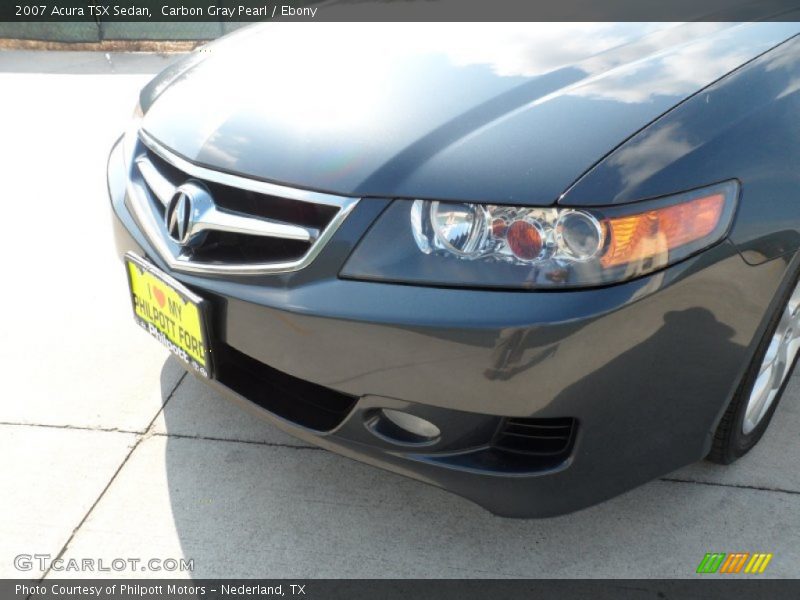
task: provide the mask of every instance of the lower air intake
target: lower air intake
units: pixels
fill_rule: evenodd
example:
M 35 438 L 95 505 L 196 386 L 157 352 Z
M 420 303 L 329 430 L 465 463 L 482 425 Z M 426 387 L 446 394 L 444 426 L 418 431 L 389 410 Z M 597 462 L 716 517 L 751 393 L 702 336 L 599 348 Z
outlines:
M 493 445 L 496 449 L 523 455 L 558 458 L 563 456 L 565 459 L 571 452 L 577 429 L 577 421 L 572 418 L 508 418 L 504 423 L 495 438 Z
M 214 357 L 218 380 L 244 397 L 271 412 L 287 420 L 308 428 L 323 432 L 335 429 L 347 416 L 355 405 L 357 398 L 292 376 L 277 370 L 254 359 L 225 344 L 218 344 L 214 349 Z

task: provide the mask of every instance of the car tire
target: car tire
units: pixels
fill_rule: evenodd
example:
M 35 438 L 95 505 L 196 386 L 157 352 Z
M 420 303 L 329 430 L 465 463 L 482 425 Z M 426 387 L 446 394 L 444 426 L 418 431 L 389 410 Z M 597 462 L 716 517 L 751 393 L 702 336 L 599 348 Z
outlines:
M 720 464 L 730 464 L 751 450 L 760 440 L 767 428 L 789 382 L 799 354 L 797 348 L 800 344 L 800 273 L 796 273 L 773 314 L 751 362 L 730 404 L 717 427 L 708 460 Z M 766 386 L 764 382 L 769 362 L 773 362 L 775 373 Z M 781 362 L 781 351 L 787 351 L 780 345 L 787 337 L 791 339 L 788 350 Z M 765 406 L 757 407 L 758 401 L 766 388 Z

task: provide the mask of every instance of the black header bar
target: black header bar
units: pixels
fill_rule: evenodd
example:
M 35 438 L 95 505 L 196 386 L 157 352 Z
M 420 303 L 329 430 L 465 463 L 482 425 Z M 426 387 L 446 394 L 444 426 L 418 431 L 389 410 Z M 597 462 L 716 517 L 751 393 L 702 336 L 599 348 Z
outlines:
M 1 0 L 0 5 L 0 22 L 231 22 L 288 21 L 424 22 L 535 21 L 719 21 L 798 20 L 799 0 L 323 0 L 116 0 L 111 2 L 96 0 Z
M 0 580 L 0 596 L 5 600 L 190 600 L 254 599 L 269 600 L 276 598 L 299 600 L 392 600 L 425 599 L 458 600 L 559 599 L 623 600 L 629 598 L 640 600 L 699 598 L 706 600 L 762 600 L 766 598 L 796 598 L 800 589 L 800 580 L 782 580 L 751 579 L 746 575 L 731 577 L 701 576 L 688 580 L 410 580 L 261 580 L 255 579 L 239 580 L 199 579 L 195 580 L 65 579 L 47 579 L 42 581 Z

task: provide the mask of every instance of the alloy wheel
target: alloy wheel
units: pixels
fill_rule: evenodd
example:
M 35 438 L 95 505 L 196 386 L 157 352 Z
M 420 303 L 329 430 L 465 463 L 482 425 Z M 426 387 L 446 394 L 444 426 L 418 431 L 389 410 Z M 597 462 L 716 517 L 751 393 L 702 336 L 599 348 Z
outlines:
M 800 283 L 798 283 L 785 307 L 761 364 L 747 404 L 741 430 L 746 436 L 755 429 L 769 411 L 791 370 L 800 347 Z

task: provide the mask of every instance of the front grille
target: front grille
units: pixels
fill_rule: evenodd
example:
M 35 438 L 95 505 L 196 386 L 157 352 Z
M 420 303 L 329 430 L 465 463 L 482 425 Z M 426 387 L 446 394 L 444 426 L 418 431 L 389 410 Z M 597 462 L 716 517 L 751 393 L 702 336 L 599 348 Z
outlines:
M 266 218 L 316 228 L 322 230 L 329 224 L 338 211 L 338 207 L 294 200 L 222 184 L 200 178 L 195 178 L 173 166 L 151 149 L 145 147 L 143 156 L 138 160 L 147 160 L 161 176 L 168 181 L 171 187 L 175 188 L 190 179 L 200 182 L 209 189 L 217 205 L 228 210 L 253 217 Z M 149 184 L 148 178 L 145 174 L 145 179 L 152 193 L 157 193 Z M 162 204 L 166 204 L 170 198 L 160 198 Z
M 259 193 L 191 176 L 172 165 L 151 149 L 146 147 L 138 159 L 137 164 L 150 193 L 159 200 L 155 207 L 163 218 L 164 210 L 175 190 L 188 181 L 199 183 L 209 190 L 217 206 L 237 214 L 257 219 L 261 218 L 310 227 L 322 230 L 329 224 L 338 211 L 337 207 L 308 203 Z M 309 251 L 312 242 L 285 239 L 224 231 L 209 231 L 201 245 L 184 249 L 182 256 L 189 261 L 212 264 L 281 262 L 298 260 Z M 172 191 L 166 198 L 162 189 Z
M 210 169 L 192 163 L 166 149 L 142 131 L 134 159 L 137 170 L 134 191 L 143 191 L 131 198 L 134 215 L 163 258 L 177 271 L 243 274 L 294 271 L 309 264 L 355 205 L 356 199 L 292 188 Z M 202 222 L 201 232 L 189 242 L 168 232 L 169 205 L 182 185 L 198 186 L 211 200 L 213 218 L 197 219 Z M 200 214 L 189 210 L 186 214 Z
M 214 346 L 214 357 L 216 373 L 219 381 L 239 394 L 269 411 L 285 419 L 311 429 L 324 432 L 333 430 L 345 419 L 357 402 L 357 397 L 341 393 L 325 387 L 292 376 L 277 370 L 223 343 Z
M 555 458 L 568 456 L 573 446 L 577 428 L 576 420 L 572 418 L 507 418 L 496 436 L 493 445 L 496 449 L 523 455 L 549 457 Z
M 214 231 L 209 232 L 201 245 L 182 254 L 187 260 L 202 264 L 248 264 L 290 261 L 300 258 L 308 251 L 310 244 L 305 242 L 275 238 L 269 238 Z

